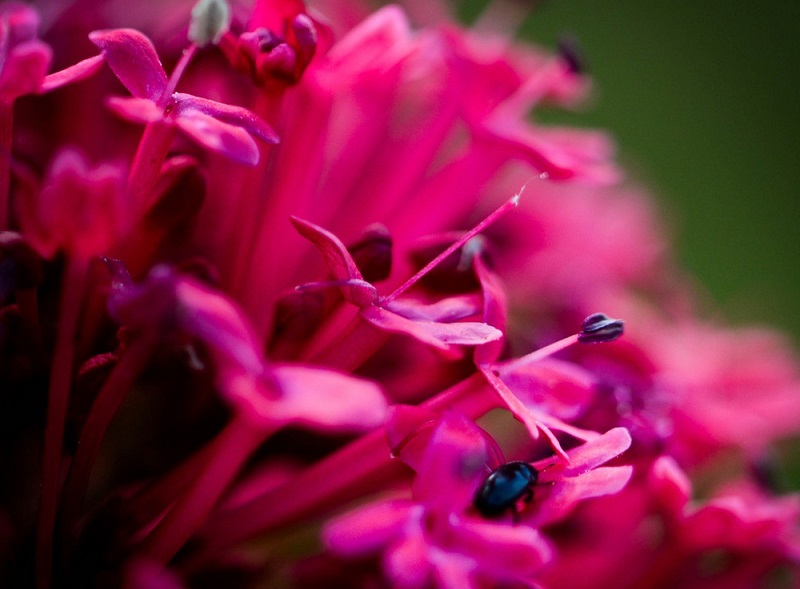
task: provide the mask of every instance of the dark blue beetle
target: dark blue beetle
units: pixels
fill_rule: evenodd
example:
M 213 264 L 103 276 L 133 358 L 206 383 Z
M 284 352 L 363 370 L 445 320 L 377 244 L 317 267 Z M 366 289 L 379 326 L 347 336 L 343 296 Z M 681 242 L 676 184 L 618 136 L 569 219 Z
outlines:
M 533 487 L 538 482 L 539 471 L 529 464 L 521 461 L 513 461 L 502 465 L 493 470 L 478 489 L 473 499 L 473 505 L 478 512 L 487 517 L 495 517 L 510 509 L 517 515 L 517 502 L 522 499 L 527 503 L 533 498 Z

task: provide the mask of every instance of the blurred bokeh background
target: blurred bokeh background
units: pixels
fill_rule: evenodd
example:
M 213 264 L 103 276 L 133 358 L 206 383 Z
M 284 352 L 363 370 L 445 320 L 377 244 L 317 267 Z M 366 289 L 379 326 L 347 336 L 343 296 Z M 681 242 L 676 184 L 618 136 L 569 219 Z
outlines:
M 727 0 L 672 0 L 665 2 L 634 0 L 549 0 L 537 2 L 519 34 L 551 48 L 563 33 L 573 34 L 580 43 L 596 86 L 593 101 L 586 111 L 574 116 L 557 115 L 554 120 L 609 129 L 619 142 L 621 158 L 634 177 L 647 183 L 659 199 L 677 243 L 678 257 L 705 289 L 713 311 L 734 323 L 764 323 L 788 329 L 796 344 L 800 344 L 800 119 L 800 4 L 795 0 L 764 0 L 760 2 L 731 2 Z M 485 2 L 462 4 L 465 19 Z

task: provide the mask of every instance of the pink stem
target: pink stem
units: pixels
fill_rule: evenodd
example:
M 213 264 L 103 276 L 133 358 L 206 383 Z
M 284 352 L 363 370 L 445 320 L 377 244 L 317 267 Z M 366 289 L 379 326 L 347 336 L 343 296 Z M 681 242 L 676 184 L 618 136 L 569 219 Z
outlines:
M 36 580 L 38 589 L 46 589 L 51 583 L 53 560 L 53 541 L 59 490 L 62 472 L 62 448 L 75 356 L 75 342 L 88 266 L 88 259 L 74 258 L 67 261 L 62 282 L 62 297 L 59 312 L 56 342 L 49 386 L 44 445 L 42 486 L 37 526 L 36 555 Z
M 353 371 L 359 367 L 386 342 L 389 336 L 388 332 L 378 329 L 358 315 L 348 324 L 343 333 L 330 342 L 312 357 L 310 363 L 335 368 L 348 372 Z
M 377 491 L 391 481 L 407 475 L 408 469 L 398 460 L 392 459 L 382 427 L 354 441 L 301 473 L 290 482 L 261 496 L 251 502 L 209 521 L 201 535 L 204 543 L 198 556 L 191 560 L 198 562 L 218 551 L 237 544 L 272 529 L 291 524 L 302 518 L 318 515 L 371 491 Z M 487 393 L 487 385 L 478 373 L 443 391 L 422 405 L 425 409 L 436 411 L 453 408 L 475 418 L 498 406 L 496 396 Z
M 8 101 L 0 100 L 0 231 L 6 230 L 11 228 L 10 219 L 11 221 L 10 198 L 10 172 L 12 144 L 13 116 L 13 101 Z
M 89 483 L 92 470 L 107 430 L 135 380 L 144 368 L 153 348 L 153 341 L 149 338 L 143 338 L 134 341 L 117 363 L 103 385 L 92 407 L 81 432 L 75 457 L 73 461 L 65 484 L 63 506 L 63 524 L 66 542 L 74 540 L 75 527 L 79 513 L 82 509 Z
M 176 132 L 174 125 L 163 121 L 155 121 L 147 124 L 139 144 L 129 173 L 127 188 L 129 198 L 136 212 L 136 217 L 140 218 L 151 205 L 152 192 L 167 156 Z
M 399 287 L 383 299 L 382 304 L 390 302 L 408 289 L 450 255 L 512 208 L 517 206 L 519 199 L 519 195 L 515 195 L 462 236 Z
M 242 417 L 231 422 L 215 440 L 209 461 L 199 476 L 188 490 L 178 501 L 145 540 L 139 549 L 139 553 L 151 562 L 165 566 L 201 526 L 252 453 L 274 430 L 256 426 Z

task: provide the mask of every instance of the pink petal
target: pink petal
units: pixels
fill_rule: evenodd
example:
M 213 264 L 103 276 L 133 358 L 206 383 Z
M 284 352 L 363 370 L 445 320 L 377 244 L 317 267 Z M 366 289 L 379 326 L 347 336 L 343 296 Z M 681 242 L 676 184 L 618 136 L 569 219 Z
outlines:
M 596 392 L 597 381 L 593 374 L 572 363 L 553 359 L 545 359 L 530 363 L 513 363 L 507 368 L 499 367 L 501 378 L 520 400 L 528 407 L 541 409 L 560 419 L 573 419 L 578 416 L 588 407 Z
M 417 472 L 421 470 L 425 454 L 440 418 L 438 414 L 421 407 L 406 405 L 393 405 L 389 409 L 385 430 L 389 447 L 393 456 L 396 456 Z
M 581 475 L 614 458 L 629 448 L 631 443 L 631 437 L 627 429 L 618 427 L 610 430 L 595 440 L 587 442 L 569 452 L 570 465 L 563 470 L 564 476 L 575 477 Z
M 173 96 L 177 116 L 181 116 L 184 111 L 200 112 L 230 125 L 240 127 L 253 136 L 267 143 L 276 144 L 280 141 L 275 131 L 262 119 L 247 109 L 187 94 L 175 92 Z
M 441 299 L 431 304 L 427 304 L 415 299 L 403 298 L 393 300 L 384 307 L 392 312 L 411 320 L 421 320 L 448 323 L 476 315 L 481 310 L 481 301 L 477 295 L 461 295 Z
M 691 496 L 691 483 L 688 477 L 673 458 L 666 456 L 661 456 L 653 463 L 649 475 L 649 485 L 653 492 L 656 499 L 666 508 L 668 513 L 678 516 L 682 513 Z
M 632 466 L 621 466 L 619 467 L 601 467 L 586 473 L 578 477 L 565 478 L 555 483 L 546 498 L 532 512 L 532 523 L 541 526 L 563 518 L 582 500 L 595 497 L 617 493 L 624 488 L 632 475 Z
M 507 297 L 503 283 L 500 279 L 486 264 L 480 255 L 475 255 L 472 260 L 475 273 L 480 283 L 483 296 L 483 321 L 505 333 L 507 320 Z M 499 339 L 479 346 L 475 351 L 475 362 L 479 364 L 493 362 L 499 358 L 505 344 L 505 338 Z
M 379 386 L 372 382 L 329 370 L 296 366 L 281 365 L 274 368 L 274 373 L 280 388 L 280 396 L 265 398 L 254 408 L 265 418 L 292 422 L 318 429 L 333 431 L 368 431 L 384 424 L 387 414 L 387 403 Z
M 0 22 L 4 23 L 0 28 L 0 34 L 6 38 L 0 39 L 0 44 L 5 43 L 12 46 L 34 39 L 36 37 L 40 22 L 39 16 L 36 10 L 30 5 L 19 2 L 3 2 L 0 6 Z
M 103 64 L 104 59 L 102 55 L 88 58 L 59 71 L 46 76 L 39 92 L 48 92 L 68 84 L 85 79 L 97 72 Z
M 414 321 L 385 309 L 375 306 L 362 309 L 361 316 L 374 325 L 384 330 L 410 336 L 424 343 L 445 351 L 449 350 L 451 345 L 478 345 L 501 338 L 503 334 L 495 328 L 483 323 L 471 322 L 443 323 L 428 321 Z
M 431 575 L 431 566 L 429 555 L 432 547 L 428 543 L 423 533 L 421 518 L 422 514 L 420 510 L 416 518 L 410 520 L 406 528 L 406 536 L 389 549 L 385 555 L 384 562 L 384 567 L 386 574 L 393 582 L 393 587 L 405 589 L 422 589 Z
M 37 40 L 31 40 L 13 47 L 7 56 L 0 72 L 0 97 L 5 101 L 11 101 L 20 96 L 38 92 L 41 88 L 51 61 L 52 52 L 49 46 Z
M 470 506 L 476 489 L 489 473 L 490 447 L 486 440 L 487 435 L 473 422 L 461 414 L 450 410 L 443 414 L 430 440 L 422 464 L 414 483 L 414 498 L 424 504 L 428 511 L 447 514 L 463 512 Z
M 106 103 L 110 110 L 121 117 L 134 122 L 143 123 L 148 123 L 158 121 L 164 119 L 164 109 L 151 100 L 145 98 L 123 97 L 112 96 L 106 99 Z
M 249 165 L 255 165 L 258 161 L 260 156 L 258 147 L 249 133 L 242 128 L 218 120 L 213 117 L 196 110 L 187 109 L 174 119 L 177 125 L 188 135 L 200 144 L 213 151 L 220 153 L 233 161 Z
M 326 58 L 335 69 L 337 76 L 362 74 L 366 71 L 383 70 L 390 68 L 409 53 L 413 45 L 410 23 L 402 9 L 397 6 L 386 6 L 374 12 L 340 39 L 327 54 Z
M 478 366 L 481 372 L 501 401 L 527 429 L 533 439 L 537 439 L 540 432 L 544 434 L 555 453 L 562 460 L 568 463 L 569 457 L 548 427 L 542 424 L 533 414 L 511 391 L 494 371 L 485 366 Z
M 91 32 L 89 38 L 102 52 L 103 56 L 116 76 L 134 97 L 150 99 L 159 104 L 163 100 L 168 81 L 154 46 L 146 36 L 133 29 L 110 29 Z
M 553 551 L 546 539 L 536 530 L 528 526 L 511 526 L 506 523 L 493 522 L 469 518 L 459 520 L 453 531 L 453 549 L 471 556 L 477 560 L 482 570 L 492 570 L 501 578 L 528 577 L 535 573 L 553 557 Z
M 336 554 L 344 556 L 362 556 L 376 553 L 401 534 L 407 520 L 411 515 L 413 504 L 406 500 L 392 500 L 368 504 L 327 522 L 322 529 L 321 539 L 325 547 Z
M 328 266 L 334 277 L 339 280 L 348 280 L 352 279 L 363 280 L 363 277 L 346 247 L 336 235 L 308 221 L 295 217 L 291 217 L 291 221 L 297 231 L 314 245 L 322 254 Z
M 465 557 L 456 553 L 436 550 L 431 559 L 434 569 L 434 575 L 438 589 L 478 589 L 473 577 L 476 567 L 476 563 L 474 559 Z

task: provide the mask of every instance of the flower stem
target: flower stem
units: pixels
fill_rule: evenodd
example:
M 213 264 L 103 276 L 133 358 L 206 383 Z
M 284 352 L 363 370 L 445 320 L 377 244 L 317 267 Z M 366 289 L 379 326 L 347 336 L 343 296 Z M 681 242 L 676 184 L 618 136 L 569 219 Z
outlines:
M 176 131 L 174 126 L 161 120 L 147 124 L 137 149 L 128 177 L 127 189 L 130 201 L 136 212 L 136 218 L 141 218 L 151 204 L 152 192 L 167 156 Z
M 12 142 L 13 116 L 13 101 L 8 101 L 0 100 L 0 231 L 10 229 L 11 212 L 10 207 L 10 173 Z
M 49 386 L 43 458 L 42 486 L 37 526 L 36 553 L 36 575 L 37 587 L 44 589 L 50 586 L 53 562 L 53 541 L 59 490 L 62 471 L 62 451 L 67 411 L 73 372 L 75 341 L 89 260 L 75 257 L 68 260 L 64 272 L 56 342 Z
M 192 562 L 200 562 L 207 556 L 275 528 L 289 525 L 303 518 L 319 515 L 371 491 L 377 491 L 385 486 L 387 482 L 407 475 L 408 469 L 398 460 L 393 459 L 385 438 L 384 429 L 380 428 L 356 440 L 307 469 L 289 482 L 240 507 L 211 520 L 201 533 L 203 544 L 197 557 L 192 557 Z M 497 397 L 487 394 L 488 387 L 479 374 L 474 374 L 425 402 L 422 407 L 436 412 L 449 407 L 476 418 L 498 405 Z
M 468 231 L 455 242 L 432 260 L 404 283 L 383 299 L 384 304 L 389 302 L 395 299 L 413 285 L 450 255 L 507 212 L 508 210 L 517 206 L 519 199 L 519 193 L 508 200 L 479 223 Z
M 145 540 L 139 550 L 140 554 L 151 562 L 165 566 L 203 523 L 249 457 L 272 432 L 272 428 L 257 427 L 246 419 L 240 418 L 229 423 L 216 439 L 208 463 L 192 485 Z
M 63 504 L 63 521 L 64 539 L 68 544 L 74 540 L 78 515 L 83 505 L 88 487 L 91 473 L 107 429 L 135 380 L 144 368 L 151 354 L 154 342 L 149 338 L 142 338 L 133 342 L 113 369 L 100 390 L 83 427 L 79 440 L 75 457 L 72 462 L 65 485 Z

